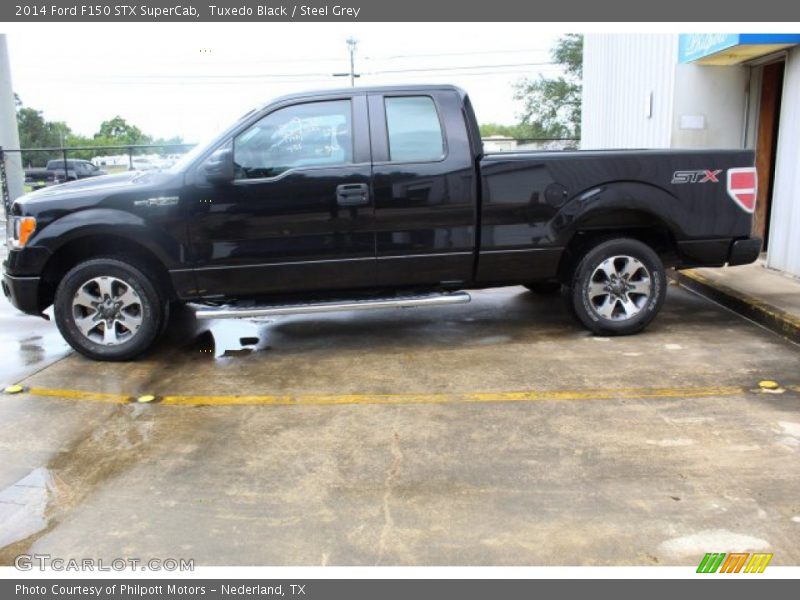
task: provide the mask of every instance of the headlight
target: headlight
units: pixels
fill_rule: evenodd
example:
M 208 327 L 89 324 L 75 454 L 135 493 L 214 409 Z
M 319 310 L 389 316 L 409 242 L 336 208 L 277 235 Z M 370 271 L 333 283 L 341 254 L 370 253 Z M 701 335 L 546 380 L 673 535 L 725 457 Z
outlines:
M 8 229 L 7 233 L 8 245 L 12 248 L 23 248 L 35 231 L 36 227 L 36 218 L 27 216 L 25 217 L 11 217 L 8 222 Z

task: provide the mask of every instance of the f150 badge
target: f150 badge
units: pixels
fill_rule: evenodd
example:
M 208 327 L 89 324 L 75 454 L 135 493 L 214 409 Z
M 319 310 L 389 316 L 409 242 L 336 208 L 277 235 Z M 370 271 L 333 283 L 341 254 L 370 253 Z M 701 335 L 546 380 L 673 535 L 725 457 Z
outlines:
M 161 197 L 149 198 L 141 200 L 137 200 L 132 203 L 136 206 L 169 206 L 177 204 L 179 200 L 179 196 L 163 196 Z
M 708 182 L 717 183 L 719 182 L 718 176 L 723 170 L 680 170 L 682 171 L 674 171 L 671 183 L 674 184 L 699 183 L 704 183 Z

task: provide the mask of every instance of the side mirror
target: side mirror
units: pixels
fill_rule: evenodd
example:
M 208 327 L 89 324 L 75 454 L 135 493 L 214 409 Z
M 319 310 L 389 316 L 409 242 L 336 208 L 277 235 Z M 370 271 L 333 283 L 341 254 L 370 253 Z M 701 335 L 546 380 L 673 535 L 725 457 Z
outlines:
M 202 165 L 201 171 L 206 180 L 210 183 L 218 185 L 231 182 L 234 178 L 234 172 L 232 150 L 229 148 L 223 148 L 213 153 Z

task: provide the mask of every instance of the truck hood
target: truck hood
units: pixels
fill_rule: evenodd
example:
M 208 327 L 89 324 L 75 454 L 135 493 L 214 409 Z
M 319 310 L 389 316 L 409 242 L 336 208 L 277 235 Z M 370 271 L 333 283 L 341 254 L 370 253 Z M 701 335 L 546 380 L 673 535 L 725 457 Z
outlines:
M 126 188 L 133 188 L 143 186 L 149 186 L 166 180 L 168 175 L 157 172 L 149 172 L 131 171 L 119 174 L 99 176 L 51 186 L 40 189 L 20 197 L 17 202 L 23 205 L 41 200 L 52 200 L 62 197 L 71 197 L 90 194 L 122 191 Z
M 14 202 L 14 214 L 31 215 L 39 217 L 56 212 L 60 213 L 100 206 L 112 207 L 119 199 L 147 195 L 162 190 L 182 180 L 182 176 L 174 173 L 150 171 L 146 172 L 133 171 L 119 174 L 95 177 L 47 187 L 22 196 Z

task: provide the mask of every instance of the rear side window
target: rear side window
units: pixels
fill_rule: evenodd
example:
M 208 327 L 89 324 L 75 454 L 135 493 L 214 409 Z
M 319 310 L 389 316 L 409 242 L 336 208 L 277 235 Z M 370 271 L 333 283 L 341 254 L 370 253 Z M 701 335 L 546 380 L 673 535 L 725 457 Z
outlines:
M 442 129 L 433 99 L 428 96 L 416 96 L 412 97 L 393 97 L 385 98 L 385 104 L 390 162 L 410 162 L 435 161 L 443 158 L 445 149 Z

